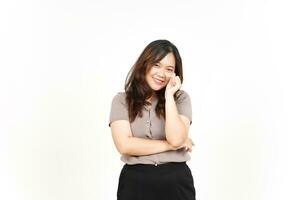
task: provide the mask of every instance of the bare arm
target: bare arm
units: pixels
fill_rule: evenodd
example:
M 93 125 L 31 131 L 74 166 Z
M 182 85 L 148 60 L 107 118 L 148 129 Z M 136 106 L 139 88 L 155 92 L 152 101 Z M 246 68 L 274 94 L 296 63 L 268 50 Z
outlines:
M 175 100 L 173 95 L 166 95 L 166 105 L 165 103 L 166 115 L 165 127 L 166 137 L 167 141 L 174 147 L 178 147 L 180 146 L 187 140 L 190 122 L 188 118 L 182 115 L 179 115 L 177 109 Z
M 166 140 L 158 140 L 146 139 L 135 137 L 132 136 L 131 128 L 130 127 L 130 123 L 126 120 L 118 120 L 111 123 L 111 128 L 113 140 L 117 149 L 121 154 L 128 155 L 132 155 L 136 156 L 147 155 L 163 152 L 170 150 L 175 150 L 175 148 L 169 144 Z

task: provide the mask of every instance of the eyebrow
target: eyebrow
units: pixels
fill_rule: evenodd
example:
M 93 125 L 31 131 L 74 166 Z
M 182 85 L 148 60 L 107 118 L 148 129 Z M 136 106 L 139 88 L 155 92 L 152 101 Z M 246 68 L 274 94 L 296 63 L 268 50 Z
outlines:
M 176 68 L 173 66 L 167 66 L 165 67 L 170 67 L 174 69 Z M 158 61 L 157 63 L 161 65 L 160 61 L 159 63 Z

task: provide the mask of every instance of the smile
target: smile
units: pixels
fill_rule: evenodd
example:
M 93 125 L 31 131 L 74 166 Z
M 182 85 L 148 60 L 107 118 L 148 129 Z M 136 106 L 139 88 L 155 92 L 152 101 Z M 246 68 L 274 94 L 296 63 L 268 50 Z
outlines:
M 164 84 L 165 81 L 154 78 L 153 78 L 155 83 L 159 84 L 160 85 Z

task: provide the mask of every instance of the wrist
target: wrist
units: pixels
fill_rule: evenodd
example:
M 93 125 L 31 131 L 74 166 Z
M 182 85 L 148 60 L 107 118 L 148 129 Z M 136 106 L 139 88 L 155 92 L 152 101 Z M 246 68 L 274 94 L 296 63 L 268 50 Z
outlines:
M 167 93 L 166 92 L 165 97 L 166 100 L 173 99 L 174 99 L 174 94 Z

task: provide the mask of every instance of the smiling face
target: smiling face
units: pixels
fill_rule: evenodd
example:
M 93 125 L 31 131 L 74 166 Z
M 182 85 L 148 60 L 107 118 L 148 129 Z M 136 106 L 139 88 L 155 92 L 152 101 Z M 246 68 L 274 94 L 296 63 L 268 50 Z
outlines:
M 174 54 L 172 53 L 168 53 L 166 56 L 156 63 L 153 64 L 150 68 L 147 74 L 146 75 L 146 80 L 148 84 L 151 88 L 152 90 L 157 91 L 165 87 L 168 83 L 168 82 L 175 72 L 175 63 L 176 65 Z

